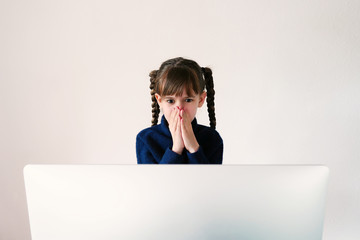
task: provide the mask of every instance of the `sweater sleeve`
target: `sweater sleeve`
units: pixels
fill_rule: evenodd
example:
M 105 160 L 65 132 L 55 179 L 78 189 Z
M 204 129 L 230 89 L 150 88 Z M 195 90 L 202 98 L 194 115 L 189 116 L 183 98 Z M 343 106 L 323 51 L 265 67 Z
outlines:
M 174 152 L 169 148 L 167 148 L 160 162 L 158 163 L 163 164 L 183 164 L 184 162 L 184 158 L 183 156 L 178 154 Z
M 145 144 L 141 139 L 139 136 L 137 136 L 136 141 L 136 147 L 137 163 L 140 164 L 154 164 L 158 163 L 155 161 L 155 159 Z
M 209 161 L 205 155 L 201 146 L 200 145 L 198 151 L 193 153 L 187 152 L 188 157 L 190 165 L 191 164 L 208 164 L 209 162 Z
M 141 137 L 137 136 L 136 141 L 136 145 L 137 163 L 140 164 L 183 164 L 184 162 L 184 157 L 174 152 L 169 148 L 166 149 L 165 153 L 161 156 L 160 157 L 159 152 L 157 152 L 142 140 Z
M 216 149 L 208 155 L 208 158 L 204 153 L 203 148 L 200 146 L 197 152 L 191 153 L 187 152 L 188 157 L 189 159 L 189 163 L 192 164 L 222 164 L 223 147 L 223 143 L 219 144 Z
M 209 159 L 209 163 L 214 164 L 222 164 L 223 156 L 223 143 L 221 140 L 221 142 L 214 150 L 209 156 L 210 156 Z

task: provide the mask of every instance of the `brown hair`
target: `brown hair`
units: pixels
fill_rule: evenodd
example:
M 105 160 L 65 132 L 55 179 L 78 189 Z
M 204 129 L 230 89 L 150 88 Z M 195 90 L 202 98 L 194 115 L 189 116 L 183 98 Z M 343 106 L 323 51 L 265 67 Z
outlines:
M 195 61 L 179 57 L 177 58 L 170 59 L 162 63 L 159 70 L 154 70 L 150 72 L 150 86 L 152 101 L 152 126 L 157 124 L 160 111 L 160 108 L 155 97 L 155 92 L 161 96 L 172 95 L 180 96 L 185 88 L 187 94 L 189 95 L 193 92 L 196 94 L 201 94 L 206 88 L 207 94 L 207 104 L 210 123 L 211 128 L 215 129 L 216 125 L 214 97 L 215 94 L 211 68 L 201 68 Z

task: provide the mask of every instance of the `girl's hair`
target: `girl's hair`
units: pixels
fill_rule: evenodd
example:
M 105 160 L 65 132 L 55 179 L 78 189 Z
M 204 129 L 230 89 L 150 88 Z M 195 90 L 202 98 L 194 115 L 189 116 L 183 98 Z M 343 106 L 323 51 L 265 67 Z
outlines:
M 196 94 L 201 94 L 206 88 L 207 94 L 207 100 L 208 114 L 211 128 L 215 129 L 216 125 L 214 97 L 215 93 L 214 88 L 212 73 L 211 69 L 207 67 L 200 67 L 195 61 L 179 57 L 177 58 L 170 59 L 162 63 L 159 70 L 154 70 L 150 72 L 150 86 L 152 101 L 152 126 L 156 125 L 158 121 L 160 110 L 160 108 L 155 97 L 155 92 L 161 96 L 172 95 L 181 96 L 184 89 L 189 96 L 194 92 Z

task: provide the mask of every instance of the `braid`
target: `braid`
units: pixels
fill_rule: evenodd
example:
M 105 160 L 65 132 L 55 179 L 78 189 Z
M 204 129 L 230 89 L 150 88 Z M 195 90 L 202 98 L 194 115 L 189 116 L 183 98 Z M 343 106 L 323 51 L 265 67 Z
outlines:
M 206 68 L 201 68 L 204 75 L 205 83 L 206 84 L 207 96 L 206 101 L 207 99 L 208 114 L 210 122 L 210 127 L 214 129 L 216 128 L 215 105 L 214 100 L 214 96 L 215 94 L 213 81 L 212 72 L 210 68 L 204 67 Z
M 150 85 L 152 104 L 152 126 L 158 125 L 157 124 L 160 111 L 160 108 L 155 97 L 155 83 L 158 71 L 156 70 L 154 70 L 149 73 L 150 78 Z

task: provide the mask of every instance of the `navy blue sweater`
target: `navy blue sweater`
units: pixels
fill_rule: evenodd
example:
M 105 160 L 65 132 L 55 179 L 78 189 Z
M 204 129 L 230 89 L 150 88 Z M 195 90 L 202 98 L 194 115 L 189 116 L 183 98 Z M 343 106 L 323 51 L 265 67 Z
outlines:
M 192 122 L 192 127 L 196 138 L 200 146 L 197 152 L 193 153 L 189 153 L 185 148 L 182 154 L 180 155 L 172 151 L 172 139 L 168 124 L 164 116 L 161 118 L 161 124 L 142 130 L 136 137 L 136 151 L 138 164 L 222 164 L 223 148 L 223 143 L 222 139 L 217 131 L 209 127 L 198 125 L 195 118 Z

